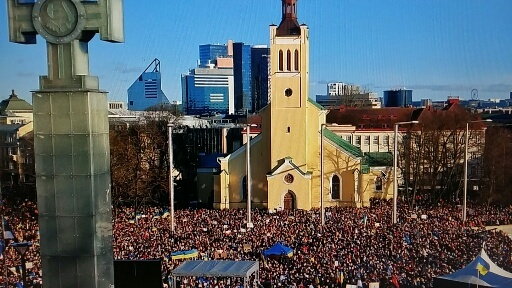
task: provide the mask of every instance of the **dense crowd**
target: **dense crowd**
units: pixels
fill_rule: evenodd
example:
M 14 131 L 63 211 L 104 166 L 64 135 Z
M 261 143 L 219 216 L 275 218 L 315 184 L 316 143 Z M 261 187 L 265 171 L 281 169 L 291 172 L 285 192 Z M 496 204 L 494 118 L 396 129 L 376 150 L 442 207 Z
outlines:
M 414 210 L 400 204 L 400 225 L 391 225 L 391 202 L 374 200 L 369 208 L 327 208 L 326 213 L 326 225 L 320 226 L 319 210 L 307 211 L 300 210 L 271 212 L 253 209 L 252 218 L 255 228 L 246 228 L 246 210 L 180 210 L 176 212 L 176 234 L 171 234 L 168 214 L 164 208 L 146 207 L 137 210 L 127 207 L 115 209 L 114 226 L 114 254 L 116 259 L 161 259 L 164 286 L 171 282 L 169 278 L 170 271 L 183 262 L 170 259 L 170 253 L 177 251 L 195 249 L 199 251 L 198 259 L 260 260 L 260 284 L 270 287 L 340 287 L 344 284 L 359 284 L 366 288 L 370 282 L 380 282 L 380 287 L 396 287 L 392 282 L 398 282 L 401 287 L 431 287 L 433 277 L 450 273 L 465 266 L 481 251 L 484 241 L 488 255 L 503 269 L 512 271 L 512 240 L 499 230 L 485 231 L 484 225 L 498 225 L 512 224 L 512 207 L 470 206 L 467 226 L 460 221 L 461 207 L 440 203 L 417 206 Z M 18 241 L 32 241 L 34 245 L 27 254 L 29 286 L 38 287 L 41 280 L 38 246 L 37 208 L 30 200 L 17 203 L 8 203 L 6 211 L 8 222 Z M 180 287 L 241 287 L 240 279 L 188 279 L 181 279 Z M 262 258 L 261 252 L 278 241 L 294 249 L 293 257 Z M 8 248 L 5 254 L 10 284 L 20 280 L 19 265 L 20 259 L 12 249 Z

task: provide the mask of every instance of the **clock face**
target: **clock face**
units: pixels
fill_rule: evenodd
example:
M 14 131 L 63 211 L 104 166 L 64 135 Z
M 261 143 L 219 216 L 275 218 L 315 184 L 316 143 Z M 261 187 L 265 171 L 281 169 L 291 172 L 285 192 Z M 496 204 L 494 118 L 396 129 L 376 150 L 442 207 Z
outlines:
M 34 26 L 38 33 L 42 35 L 46 40 L 52 43 L 58 44 L 71 42 L 79 36 L 85 24 L 85 10 L 82 4 L 77 0 L 43 0 L 37 2 L 34 7 L 33 12 Z

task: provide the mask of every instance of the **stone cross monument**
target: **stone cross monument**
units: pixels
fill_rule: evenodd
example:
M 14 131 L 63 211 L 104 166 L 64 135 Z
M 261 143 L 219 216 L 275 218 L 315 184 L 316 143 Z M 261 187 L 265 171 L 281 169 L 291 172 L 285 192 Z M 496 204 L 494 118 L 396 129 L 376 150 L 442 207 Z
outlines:
M 10 42 L 34 45 L 38 33 L 47 41 L 48 59 L 48 76 L 41 76 L 39 90 L 33 92 L 33 100 L 36 178 L 41 245 L 40 251 L 42 260 L 44 287 L 85 287 L 104 288 L 113 287 L 112 214 L 111 208 L 109 146 L 106 92 L 100 91 L 97 77 L 90 76 L 88 64 L 88 43 L 98 32 L 103 41 L 124 42 L 122 0 L 7 0 Z

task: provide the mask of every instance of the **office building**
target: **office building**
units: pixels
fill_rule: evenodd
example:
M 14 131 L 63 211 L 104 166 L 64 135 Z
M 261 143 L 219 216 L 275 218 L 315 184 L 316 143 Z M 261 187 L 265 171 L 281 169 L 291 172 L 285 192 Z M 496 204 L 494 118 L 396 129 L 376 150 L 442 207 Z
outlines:
M 205 44 L 199 46 L 199 67 L 206 67 L 212 63 L 215 67 L 217 64 L 217 58 L 226 58 L 228 55 L 228 47 L 230 43 L 228 45 L 222 44 Z
M 328 83 L 327 86 L 327 95 L 330 96 L 337 96 L 346 95 L 361 94 L 361 90 L 360 86 L 341 82 L 336 82 L 334 83 Z
M 398 89 L 396 90 L 390 90 L 384 91 L 384 106 L 387 107 L 411 107 L 412 105 L 412 90 L 406 89 Z
M 128 110 L 137 111 L 142 111 L 155 108 L 158 109 L 159 106 L 164 106 L 169 104 L 169 101 L 161 88 L 161 83 L 160 62 L 158 59 L 154 59 L 151 63 L 137 79 L 128 89 Z
M 220 114 L 233 114 L 235 110 L 234 101 L 234 82 L 233 69 L 203 68 L 196 68 L 191 70 L 189 74 L 182 76 L 182 96 L 184 113 L 188 115 L 195 115 L 219 113 Z
M 251 46 L 240 42 L 238 42 L 233 44 L 233 62 L 234 84 L 234 97 L 235 111 L 239 113 L 243 113 L 248 110 L 253 111 L 252 95 L 251 56 Z
M 265 45 L 256 45 L 251 47 L 251 65 L 252 87 L 252 96 L 253 110 L 255 113 L 267 105 L 269 101 L 269 73 L 270 49 Z
M 155 59 L 133 83 L 128 90 L 128 110 L 137 111 L 144 111 L 150 109 L 158 109 L 159 106 L 164 106 L 169 104 L 169 101 L 162 90 L 162 75 L 160 72 L 160 60 Z

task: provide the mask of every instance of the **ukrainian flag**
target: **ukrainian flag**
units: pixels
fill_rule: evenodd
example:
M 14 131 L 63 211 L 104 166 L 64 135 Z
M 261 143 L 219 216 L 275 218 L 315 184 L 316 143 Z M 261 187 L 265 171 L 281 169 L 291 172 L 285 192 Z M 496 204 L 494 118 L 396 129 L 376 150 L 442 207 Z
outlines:
M 478 271 L 482 276 L 486 275 L 489 271 L 487 267 L 485 267 L 482 263 L 478 262 L 476 268 Z

